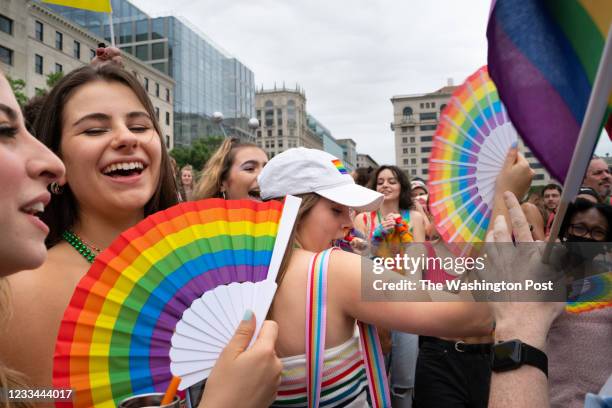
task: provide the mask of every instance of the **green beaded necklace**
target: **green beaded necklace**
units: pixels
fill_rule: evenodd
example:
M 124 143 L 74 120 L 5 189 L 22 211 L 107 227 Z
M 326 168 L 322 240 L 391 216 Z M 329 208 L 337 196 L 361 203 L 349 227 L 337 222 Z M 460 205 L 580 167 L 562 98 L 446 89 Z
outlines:
M 67 230 L 62 233 L 63 240 L 64 239 L 83 256 L 89 263 L 93 263 L 97 255 L 101 250 L 83 242 L 81 238 L 72 231 Z

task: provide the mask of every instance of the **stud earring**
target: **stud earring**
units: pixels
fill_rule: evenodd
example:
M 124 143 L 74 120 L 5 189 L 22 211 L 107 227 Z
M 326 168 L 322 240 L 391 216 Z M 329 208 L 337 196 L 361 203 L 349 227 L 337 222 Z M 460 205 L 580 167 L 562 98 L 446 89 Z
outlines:
M 56 182 L 52 182 L 49 186 L 49 189 L 52 194 L 57 195 L 61 195 L 63 192 L 64 188 Z

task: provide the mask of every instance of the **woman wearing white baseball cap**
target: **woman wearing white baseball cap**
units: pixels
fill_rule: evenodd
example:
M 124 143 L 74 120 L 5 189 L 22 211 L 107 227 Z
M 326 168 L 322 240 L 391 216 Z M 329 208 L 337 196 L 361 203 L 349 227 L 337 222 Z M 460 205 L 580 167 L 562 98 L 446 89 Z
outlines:
M 319 404 L 334 406 L 350 403 L 352 407 L 367 406 L 366 395 L 368 387 L 358 339 L 354 334 L 356 320 L 392 329 L 421 334 L 445 336 L 481 335 L 491 331 L 491 322 L 487 305 L 474 303 L 392 302 L 367 302 L 362 299 L 361 270 L 373 267 L 370 261 L 352 253 L 330 250 L 332 240 L 341 238 L 352 223 L 349 214 L 349 206 L 361 212 L 376 210 L 384 200 L 382 194 L 357 185 L 339 160 L 325 152 L 312 149 L 297 148 L 288 150 L 271 159 L 258 178 L 262 200 L 280 198 L 288 194 L 300 196 L 302 200 L 293 237 L 279 273 L 279 286 L 270 313 L 270 318 L 280 324 L 276 350 L 285 365 L 276 403 L 280 406 L 290 402 L 306 406 L 308 399 L 319 397 Z M 316 383 L 308 373 L 319 372 L 321 388 L 307 394 L 307 385 Z M 320 370 L 306 370 L 307 366 L 317 360 Z M 313 345 L 321 345 L 313 351 Z

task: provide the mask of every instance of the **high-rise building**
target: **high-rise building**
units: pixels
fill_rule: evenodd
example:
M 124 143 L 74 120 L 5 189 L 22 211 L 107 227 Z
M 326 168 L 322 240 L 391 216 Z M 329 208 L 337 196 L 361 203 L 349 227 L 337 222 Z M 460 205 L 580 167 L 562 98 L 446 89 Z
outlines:
M 339 144 L 330 131 L 312 115 L 307 113 L 307 123 L 310 129 L 321 139 L 323 145 L 321 149 L 333 155 L 342 160 L 344 156 L 344 151 L 343 147 Z
M 300 89 L 288 89 L 284 87 L 275 89 L 266 90 L 262 89 L 256 92 L 255 97 L 256 116 L 260 123 L 260 127 L 256 133 L 256 141 L 259 146 L 264 149 L 270 158 L 279 153 L 290 148 L 303 146 L 309 148 L 323 149 L 323 141 L 307 124 L 306 99 L 305 95 Z
M 194 139 L 213 134 L 221 134 L 219 126 L 211 122 L 210 118 L 214 112 L 222 112 L 225 118 L 223 124 L 230 134 L 246 138 L 251 137 L 251 132 L 248 128 L 248 120 L 254 115 L 254 76 L 253 72 L 211 40 L 197 28 L 183 18 L 167 16 L 153 18 L 126 0 L 112 0 L 114 29 L 117 46 L 126 54 L 131 54 L 155 68 L 171 76 L 176 82 L 173 101 L 174 109 L 174 132 L 177 145 L 189 145 Z M 57 12 L 110 42 L 110 28 L 107 17 L 103 14 L 59 6 L 52 6 Z
M 393 105 L 394 116 L 391 126 L 395 136 L 395 147 L 396 165 L 403 169 L 412 177 L 428 178 L 429 158 L 432 150 L 434 133 L 440 120 L 440 116 L 456 87 L 450 81 L 448 85 L 432 93 L 393 96 L 390 101 Z M 519 138 L 519 147 L 535 172 L 532 185 L 537 186 L 547 184 L 551 178 L 548 173 Z
M 51 73 L 60 72 L 69 72 L 90 62 L 95 55 L 95 50 L 102 38 L 54 12 L 46 4 L 30 1 L 0 1 L 0 69 L 14 79 L 21 79 L 25 81 L 25 95 L 31 97 L 47 88 L 47 76 Z M 162 132 L 162 136 L 168 148 L 172 148 L 174 143 L 172 96 L 175 82 L 167 75 L 129 54 L 125 54 L 123 58 L 125 69 L 136 75 L 146 89 L 155 109 Z

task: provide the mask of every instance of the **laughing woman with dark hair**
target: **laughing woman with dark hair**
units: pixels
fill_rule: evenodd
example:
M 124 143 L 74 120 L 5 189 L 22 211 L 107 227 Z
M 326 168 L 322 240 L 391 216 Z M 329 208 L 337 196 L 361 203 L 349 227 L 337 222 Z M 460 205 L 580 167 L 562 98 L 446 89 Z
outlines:
M 14 301 L 14 315 L 9 323 L 8 336 L 0 337 L 0 352 L 4 360 L 27 375 L 31 385 L 39 387 L 52 385 L 53 352 L 60 323 L 76 286 L 100 251 L 108 247 L 119 234 L 149 215 L 177 203 L 177 194 L 169 157 L 166 151 L 152 105 L 141 85 L 132 74 L 110 64 L 95 68 L 88 66 L 75 70 L 62 79 L 51 91 L 36 122 L 36 133 L 40 140 L 62 159 L 67 172 L 51 189 L 55 195 L 42 218 L 51 227 L 47 243 L 49 248 L 47 261 L 38 269 L 21 273 L 11 281 Z M 251 336 L 241 345 L 233 345 L 233 355 L 220 358 L 210 378 L 204 401 L 215 406 L 236 406 L 241 403 L 233 390 L 226 385 L 229 377 L 252 396 L 248 406 L 261 406 L 273 399 L 280 370 L 280 362 L 272 352 L 276 328 L 263 324 L 267 334 L 266 347 L 254 347 L 243 353 Z M 255 329 L 252 314 L 246 317 L 236 337 L 240 338 Z M 225 384 L 218 376 L 225 377 Z

